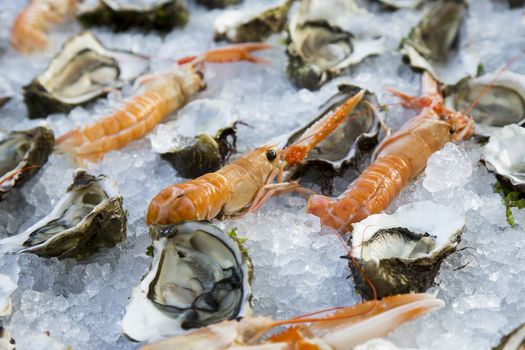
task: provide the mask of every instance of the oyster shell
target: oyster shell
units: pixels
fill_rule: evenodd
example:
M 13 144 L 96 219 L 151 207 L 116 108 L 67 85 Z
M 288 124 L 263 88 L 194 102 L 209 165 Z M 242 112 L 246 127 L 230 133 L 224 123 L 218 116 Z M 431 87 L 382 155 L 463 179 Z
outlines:
M 251 42 L 257 42 L 266 40 L 271 35 L 282 31 L 286 23 L 288 12 L 294 0 L 287 0 L 282 4 L 271 8 L 255 16 L 246 16 L 241 12 L 231 12 L 219 17 L 215 23 L 215 29 L 214 40 L 219 41 L 224 40 L 232 43 Z
M 225 109 L 229 108 L 224 102 L 209 99 L 200 99 L 189 104 L 176 119 L 158 127 L 156 132 L 150 137 L 152 148 L 173 166 L 182 177 L 189 178 L 195 178 L 204 174 L 218 170 L 235 150 L 236 142 L 236 127 L 237 119 Z
M 450 89 L 451 93 L 446 99 L 446 104 L 455 110 L 462 111 L 467 110 L 474 101 L 480 96 L 479 100 L 470 113 L 473 116 L 476 123 L 475 128 L 475 134 L 483 136 L 489 136 L 503 126 L 511 124 L 523 124 L 525 121 L 525 76 L 508 71 L 505 71 L 498 76 L 496 71 L 476 78 L 463 80 L 455 86 Z M 483 91 L 490 85 L 492 85 L 489 90 Z
M 301 2 L 299 10 L 291 16 L 289 34 L 290 43 L 287 48 L 288 61 L 287 72 L 293 83 L 299 87 L 314 89 L 318 88 L 331 78 L 340 74 L 342 70 L 360 62 L 366 57 L 384 52 L 385 46 L 383 38 L 377 37 L 372 37 L 362 34 L 358 36 L 342 28 L 339 24 L 351 22 L 352 16 L 361 15 L 362 11 L 352 1 L 340 0 L 333 2 L 322 0 L 306 0 Z
M 463 0 L 440 0 L 433 5 L 425 16 L 410 32 L 401 42 L 401 51 L 405 56 L 412 67 L 421 70 L 426 70 L 437 80 L 449 84 L 454 84 L 466 76 L 472 75 L 477 67 L 477 63 L 474 58 L 469 55 L 465 49 L 460 52 L 454 49 L 459 45 L 459 31 L 466 5 Z
M 126 214 L 123 209 L 122 204 L 123 198 L 119 195 L 115 184 L 104 175 L 95 177 L 82 170 L 78 170 L 75 174 L 73 182 L 69 187 L 65 196 L 56 204 L 51 213 L 20 234 L 0 240 L 0 250 L 16 253 L 32 253 L 44 257 L 74 258 L 79 259 L 87 257 L 102 247 L 111 247 L 122 241 L 126 234 Z
M 208 8 L 213 9 L 220 8 L 224 8 L 228 6 L 239 4 L 243 1 L 241 0 L 196 0 L 197 3 L 207 7 Z
M 123 82 L 132 80 L 141 74 L 148 66 L 147 59 L 122 51 L 108 50 L 89 32 L 84 32 L 66 41 L 61 50 L 52 60 L 45 72 L 36 77 L 30 84 L 24 87 L 24 100 L 27 106 L 30 118 L 40 118 L 52 113 L 67 113 L 76 106 L 83 105 L 107 93 L 108 89 L 120 87 Z
M 40 169 L 47 161 L 49 154 L 52 152 L 54 144 L 54 136 L 52 131 L 45 127 L 37 127 L 29 130 L 6 132 L 0 130 L 0 199 L 14 187 L 19 187 L 37 173 Z
M 490 138 L 488 143 L 483 147 L 482 159 L 489 170 L 496 173 L 499 179 L 515 188 L 521 192 L 525 192 L 525 128 L 512 124 L 504 127 L 495 132 Z
M 503 337 L 499 345 L 493 348 L 493 350 L 525 350 L 525 324 L 522 325 L 513 330 L 511 333 Z
M 401 207 L 393 214 L 375 214 L 354 225 L 351 242 L 353 255 L 361 267 L 356 267 L 352 260 L 349 264 L 357 289 L 366 299 L 372 299 L 374 295 L 368 284 L 363 280 L 362 272 L 377 289 L 377 294 L 379 298 L 391 295 L 414 292 L 422 292 L 430 288 L 444 258 L 454 252 L 461 238 L 463 228 L 465 224 L 465 216 L 454 208 L 436 204 L 429 201 L 407 204 Z
M 522 6 L 525 5 L 525 0 L 508 0 L 508 1 L 510 8 L 517 8 Z
M 424 0 L 377 0 L 380 2 L 390 7 L 397 8 L 415 8 L 420 5 L 423 1 Z
M 0 350 L 15 350 L 15 342 L 7 328 L 0 326 Z
M 0 274 L 0 317 L 10 315 L 12 310 L 12 306 L 10 296 L 17 288 L 17 284 L 15 284 L 7 275 Z
M 10 100 L 13 95 L 13 91 L 8 81 L 4 78 L 0 76 L 0 108 L 4 105 Z
M 242 316 L 250 312 L 249 301 L 251 297 L 251 265 L 246 255 L 241 252 L 236 242 L 217 227 L 208 223 L 189 222 L 178 225 L 159 225 L 150 227 L 150 235 L 153 240 L 154 253 L 151 267 L 139 286 L 135 288 L 122 323 L 123 334 L 136 341 L 154 340 L 178 334 L 188 329 L 199 327 Z
M 168 32 L 177 26 L 184 26 L 188 21 L 189 15 L 185 0 L 136 0 L 132 1 L 116 0 L 90 0 L 80 4 L 77 11 L 77 18 L 85 27 L 100 26 L 107 26 L 119 31 L 126 31 L 132 28 L 139 28 L 145 30 L 154 30 L 162 32 Z

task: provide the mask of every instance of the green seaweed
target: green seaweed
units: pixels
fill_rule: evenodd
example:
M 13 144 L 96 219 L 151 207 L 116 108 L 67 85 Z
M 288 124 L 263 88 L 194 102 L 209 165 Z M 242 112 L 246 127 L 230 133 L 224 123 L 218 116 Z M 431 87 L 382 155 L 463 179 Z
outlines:
M 247 240 L 247 238 L 243 238 L 238 236 L 237 229 L 236 227 L 233 227 L 230 232 L 226 234 L 235 241 L 238 245 L 241 252 L 244 256 L 249 258 L 249 253 L 248 249 L 244 246 L 244 244 Z
M 515 220 L 513 215 L 510 209 L 514 207 L 520 209 L 525 208 L 525 195 L 521 193 L 506 185 L 499 181 L 498 180 L 494 186 L 495 191 L 501 195 L 506 208 L 506 214 L 507 222 L 513 227 L 515 227 Z

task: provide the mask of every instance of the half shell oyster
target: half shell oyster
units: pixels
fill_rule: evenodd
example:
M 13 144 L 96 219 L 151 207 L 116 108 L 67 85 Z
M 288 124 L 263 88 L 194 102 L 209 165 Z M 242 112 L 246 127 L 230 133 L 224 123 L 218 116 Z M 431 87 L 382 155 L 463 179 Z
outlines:
M 52 131 L 45 127 L 37 127 L 29 130 L 6 132 L 0 130 L 0 200 L 14 187 L 19 187 L 37 173 L 46 162 L 53 149 L 54 143 L 54 136 Z
M 276 7 L 273 7 L 255 16 L 247 16 L 240 12 L 231 11 L 218 18 L 215 24 L 215 31 L 214 40 L 219 41 L 224 40 L 232 43 L 251 42 L 257 42 L 266 40 L 271 35 L 282 31 L 286 23 L 288 12 L 294 0 L 286 0 L 284 3 Z
M 513 330 L 511 333 L 502 338 L 500 344 L 492 349 L 495 350 L 525 350 L 525 324 L 522 325 Z
M 525 128 L 515 124 L 511 124 L 504 127 L 493 133 L 488 142 L 483 148 L 482 159 L 489 170 L 496 173 L 499 179 L 515 188 L 521 192 L 525 192 Z
M 464 214 L 459 213 L 457 209 L 426 201 L 406 205 L 401 207 L 393 214 L 379 214 L 373 215 L 354 225 L 351 242 L 353 255 L 361 267 L 357 267 L 351 260 L 349 264 L 357 289 L 366 299 L 373 299 L 374 293 L 363 277 L 363 273 L 376 288 L 378 298 L 398 294 L 414 292 L 423 292 L 432 286 L 434 279 L 438 272 L 443 259 L 455 251 L 460 240 L 465 222 Z
M 66 42 L 59 53 L 54 57 L 45 72 L 36 77 L 30 84 L 24 87 L 24 100 L 28 108 L 30 118 L 44 117 L 52 113 L 67 113 L 75 107 L 89 102 L 104 95 L 111 89 L 120 87 L 123 82 L 132 80 L 141 74 L 148 67 L 148 60 L 123 51 L 108 50 L 89 32 L 83 32 Z
M 299 10 L 291 16 L 289 32 L 290 43 L 287 48 L 288 62 L 287 72 L 293 83 L 299 87 L 314 89 L 318 88 L 331 78 L 340 74 L 342 70 L 358 63 L 368 56 L 380 54 L 385 50 L 384 40 L 379 37 L 368 37 L 364 35 L 357 36 L 343 28 L 338 24 L 351 22 L 352 16 L 359 15 L 363 12 L 352 1 L 338 0 L 334 2 L 322 0 L 306 0 L 301 2 Z
M 525 76 L 505 70 L 503 73 L 494 72 L 475 78 L 463 80 L 455 86 L 451 88 L 451 95 L 446 98 L 446 103 L 455 110 L 462 111 L 466 111 L 479 96 L 479 100 L 469 114 L 473 116 L 476 123 L 475 128 L 475 134 L 483 136 L 489 136 L 503 126 L 511 124 L 523 124 L 525 121 Z M 486 91 L 485 90 L 491 85 L 490 89 Z
M 150 269 L 139 286 L 135 288 L 122 323 L 123 334 L 136 341 L 154 340 L 182 333 L 185 330 L 204 326 L 245 315 L 250 312 L 249 301 L 251 297 L 251 265 L 248 258 L 242 253 L 235 241 L 214 225 L 197 222 L 189 222 L 178 225 L 159 225 L 150 227 L 150 235 L 153 240 L 153 261 Z
M 16 253 L 32 253 L 44 257 L 74 258 L 79 259 L 87 257 L 102 247 L 111 247 L 122 241 L 126 234 L 126 214 L 122 206 L 123 198 L 119 195 L 116 185 L 104 175 L 95 177 L 82 170 L 78 170 L 74 176 L 74 180 L 68 189 L 66 195 L 60 199 L 53 209 L 51 213 L 20 234 L 0 240 L 0 250 Z
M 132 1 L 118 0 L 90 0 L 80 4 L 77 11 L 77 18 L 85 27 L 100 26 L 106 26 L 118 31 L 126 31 L 133 28 L 139 28 L 145 30 L 154 30 L 162 32 L 168 32 L 177 26 L 184 26 L 188 21 L 189 15 L 185 0 L 136 0 Z

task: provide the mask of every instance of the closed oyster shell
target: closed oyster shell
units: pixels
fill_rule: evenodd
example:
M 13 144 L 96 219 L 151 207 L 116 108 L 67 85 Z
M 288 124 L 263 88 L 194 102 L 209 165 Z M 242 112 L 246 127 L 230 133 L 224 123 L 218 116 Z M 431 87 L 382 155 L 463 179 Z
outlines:
M 250 312 L 249 301 L 251 297 L 251 264 L 247 256 L 242 253 L 238 243 L 214 225 L 202 222 L 189 222 L 178 225 L 158 225 L 150 228 L 154 251 L 152 264 L 150 270 L 142 280 L 141 284 L 134 290 L 122 322 L 123 334 L 136 341 L 151 341 L 178 334 L 188 329 L 205 326 L 225 320 L 243 316 Z
M 525 324 L 522 325 L 513 330 L 512 332 L 502 338 L 500 344 L 492 349 L 495 350 L 525 350 Z
M 87 1 L 79 6 L 77 12 L 77 17 L 82 24 L 87 27 L 98 26 L 106 26 L 118 31 L 126 31 L 134 28 L 138 28 L 144 30 L 155 30 L 161 32 L 168 32 L 177 26 L 184 26 L 188 21 L 189 15 L 185 0 L 173 0 L 137 1 L 133 2 L 120 0 L 96 0 L 92 1 Z
M 13 187 L 19 187 L 37 173 L 46 162 L 53 149 L 54 143 L 54 136 L 52 131 L 45 127 L 38 127 L 28 130 L 7 132 L 5 131 L 0 131 L 0 201 Z
M 75 174 L 73 182 L 68 189 L 66 195 L 56 204 L 51 213 L 20 234 L 0 240 L 0 250 L 15 253 L 32 253 L 44 257 L 74 258 L 79 259 L 87 257 L 102 247 L 111 247 L 122 241 L 126 234 L 126 214 L 122 206 L 123 197 L 119 195 L 115 184 L 103 175 L 96 177 L 89 174 L 82 170 L 78 170 Z
M 40 118 L 52 113 L 67 113 L 75 107 L 86 104 L 106 94 L 111 89 L 120 87 L 123 82 L 129 81 L 139 76 L 148 66 L 147 59 L 122 51 L 110 50 L 106 48 L 89 32 L 84 32 L 66 41 L 61 50 L 53 59 L 46 70 L 38 76 L 28 85 L 24 87 L 24 100 L 28 109 L 29 118 Z
M 438 272 L 443 259 L 455 251 L 460 240 L 465 222 L 465 216 L 454 208 L 436 204 L 430 201 L 407 204 L 401 207 L 393 214 L 375 214 L 354 225 L 351 242 L 353 255 L 360 266 L 356 266 L 352 260 L 349 263 L 357 290 L 366 299 L 374 299 L 374 294 L 363 275 L 370 280 L 376 289 L 378 298 L 398 294 L 414 292 L 423 292 L 432 286 L 434 279 Z

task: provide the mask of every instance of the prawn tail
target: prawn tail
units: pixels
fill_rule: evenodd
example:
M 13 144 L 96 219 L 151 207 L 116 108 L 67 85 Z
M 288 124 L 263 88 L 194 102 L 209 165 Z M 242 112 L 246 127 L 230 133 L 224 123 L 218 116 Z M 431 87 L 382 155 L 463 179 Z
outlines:
M 77 129 L 72 129 L 74 130 L 69 131 L 57 138 L 55 144 L 55 150 L 59 153 L 65 153 L 72 150 L 76 147 L 81 146 L 83 142 L 83 134 L 81 130 Z
M 246 61 L 254 63 L 270 63 L 265 59 L 261 58 L 251 54 L 253 52 L 268 49 L 272 47 L 271 45 L 264 43 L 244 43 L 242 44 L 236 44 L 210 50 L 200 56 L 193 58 L 191 56 L 181 60 L 182 61 L 187 60 L 191 63 L 195 64 L 200 63 L 226 63 L 231 62 Z

